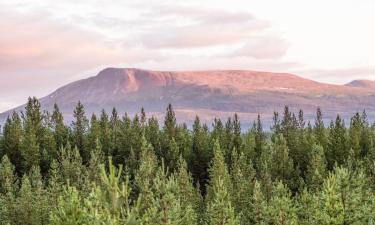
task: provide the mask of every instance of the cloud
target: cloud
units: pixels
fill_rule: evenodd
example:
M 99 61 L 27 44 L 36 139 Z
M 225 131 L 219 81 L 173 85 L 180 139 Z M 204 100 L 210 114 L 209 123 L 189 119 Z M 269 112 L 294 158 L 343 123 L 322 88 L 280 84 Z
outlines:
M 29 15 L 25 15 L 14 13 L 1 12 L 2 16 L 0 23 L 0 31 L 2 35 L 0 35 L 0 67 L 2 71 L 17 69 L 31 69 L 36 68 L 41 69 L 54 68 L 75 67 L 84 68 L 88 66 L 93 66 L 99 63 L 104 63 L 114 61 L 121 55 L 111 44 L 106 42 L 101 36 L 92 32 L 88 32 L 82 31 L 70 26 L 59 23 L 58 21 L 44 20 L 43 16 Z
M 185 4 L 181 1 L 150 2 L 142 1 L 115 1 L 111 4 L 105 1 L 66 1 L 52 2 L 44 0 L 30 3 L 21 0 L 7 1 L 0 0 L 0 13 L 2 17 L 0 23 L 0 102 L 8 102 L 1 107 L 23 103 L 28 95 L 42 97 L 62 85 L 77 79 L 93 75 L 100 69 L 106 66 L 141 67 L 147 69 L 163 69 L 184 70 L 207 69 L 250 69 L 273 70 L 294 67 L 295 63 L 281 61 L 289 46 L 273 32 L 269 22 L 256 18 L 252 13 L 211 8 Z M 7 95 L 12 91 L 12 99 Z
M 202 8 L 186 7 L 175 5 L 166 5 L 157 7 L 146 13 L 142 14 L 143 19 L 156 21 L 152 27 L 145 27 L 143 32 L 140 35 L 140 42 L 149 48 L 198 48 L 225 44 L 226 45 L 237 44 L 245 41 L 250 37 L 269 28 L 269 24 L 265 21 L 259 20 L 249 13 L 241 12 L 234 12 L 216 9 L 206 9 Z M 175 22 L 180 20 L 180 24 Z
M 235 49 L 231 53 L 224 55 L 227 57 L 234 57 L 245 56 L 252 57 L 256 59 L 278 59 L 284 56 L 288 49 L 288 43 L 284 40 L 280 38 L 276 37 L 261 36 L 259 37 L 250 37 L 247 42 L 240 47 Z

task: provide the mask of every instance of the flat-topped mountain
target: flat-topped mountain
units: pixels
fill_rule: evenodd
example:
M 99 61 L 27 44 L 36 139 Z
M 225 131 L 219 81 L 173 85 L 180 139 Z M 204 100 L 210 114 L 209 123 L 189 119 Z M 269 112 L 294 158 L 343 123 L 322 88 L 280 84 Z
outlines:
M 243 121 L 251 122 L 259 112 L 266 121 L 270 119 L 274 110 L 280 111 L 285 105 L 289 105 L 293 110 L 303 109 L 307 118 L 311 118 L 315 113 L 317 107 L 321 107 L 326 117 L 332 118 L 338 113 L 348 118 L 352 113 L 366 109 L 370 118 L 375 118 L 375 89 L 353 83 L 346 85 L 335 85 L 322 83 L 302 78 L 292 74 L 234 70 L 192 71 L 183 72 L 153 71 L 130 68 L 108 68 L 101 71 L 98 75 L 68 84 L 58 89 L 52 93 L 40 99 L 43 108 L 51 110 L 54 103 L 57 103 L 67 120 L 71 120 L 73 110 L 79 99 L 84 105 L 88 114 L 99 112 L 103 108 L 109 112 L 115 106 L 119 112 L 137 113 L 142 106 L 149 112 L 158 116 L 162 115 L 168 103 L 172 103 L 175 109 L 177 117 L 180 121 L 191 122 L 197 113 L 207 122 L 216 117 L 226 118 L 237 112 Z M 7 115 L 15 109 L 0 114 L 0 120 L 4 121 Z M 14 110 L 23 110 L 22 105 Z

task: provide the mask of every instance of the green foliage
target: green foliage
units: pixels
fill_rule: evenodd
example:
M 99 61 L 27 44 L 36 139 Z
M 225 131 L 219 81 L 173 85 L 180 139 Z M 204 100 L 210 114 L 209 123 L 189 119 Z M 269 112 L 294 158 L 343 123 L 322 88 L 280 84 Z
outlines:
M 109 117 L 103 109 L 98 119 L 94 113 L 89 122 L 86 118 L 83 105 L 79 102 L 74 112 L 74 120 L 71 127 L 66 126 L 59 108 L 55 104 L 52 115 L 41 111 L 40 104 L 36 98 L 30 98 L 21 117 L 15 112 L 7 120 L 0 135 L 0 224 L 110 224 L 149 225 L 153 224 L 212 225 L 220 224 L 297 225 L 350 225 L 375 224 L 375 178 L 374 159 L 375 125 L 370 126 L 365 112 L 355 114 L 350 121 L 350 126 L 346 127 L 342 118 L 338 116 L 329 127 L 325 127 L 322 112 L 318 109 L 314 125 L 305 120 L 302 109 L 296 115 L 286 106 L 280 119 L 278 112 L 274 113 L 274 123 L 270 131 L 264 130 L 259 116 L 250 129 L 242 134 L 240 121 L 236 114 L 224 123 L 219 118 L 213 121 L 212 128 L 203 123 L 197 115 L 191 131 L 186 124 L 178 124 L 172 106 L 168 106 L 162 129 L 156 117 L 147 118 L 144 110 L 130 118 L 126 113 L 121 119 L 115 108 Z
M 74 111 L 73 115 L 75 120 L 73 121 L 72 125 L 73 131 L 73 135 L 72 139 L 73 141 L 73 145 L 77 147 L 83 159 L 83 162 L 88 162 L 89 158 L 89 154 L 86 148 L 85 148 L 87 140 L 86 134 L 87 134 L 88 125 L 88 121 L 85 115 L 85 112 L 84 107 L 80 101 L 79 101 Z

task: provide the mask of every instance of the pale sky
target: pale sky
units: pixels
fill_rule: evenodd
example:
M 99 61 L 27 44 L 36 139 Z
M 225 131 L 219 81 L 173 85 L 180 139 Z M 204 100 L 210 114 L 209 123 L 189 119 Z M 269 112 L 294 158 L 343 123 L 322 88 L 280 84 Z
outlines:
M 28 96 L 43 97 L 60 86 L 75 80 L 94 75 L 100 70 L 108 66 L 117 67 L 133 67 L 160 70 L 244 69 L 292 73 L 317 81 L 341 84 L 357 79 L 375 79 L 375 0 L 369 0 L 192 0 L 172 0 L 168 1 L 150 0 L 62 0 L 58 1 L 46 0 L 23 1 L 15 0 L 0 0 L 0 112 L 11 108 L 25 102 Z

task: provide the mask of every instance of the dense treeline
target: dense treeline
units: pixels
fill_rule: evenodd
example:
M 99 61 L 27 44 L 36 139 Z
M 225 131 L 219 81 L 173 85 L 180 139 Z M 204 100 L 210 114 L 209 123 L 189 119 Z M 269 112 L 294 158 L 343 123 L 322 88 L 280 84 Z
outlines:
M 132 118 L 127 115 L 120 116 L 114 108 L 109 116 L 104 110 L 99 116 L 93 114 L 89 120 L 81 103 L 75 107 L 73 124 L 66 125 L 57 104 L 52 113 L 41 111 L 37 98 L 29 98 L 24 113 L 15 113 L 7 119 L 0 137 L 0 224 L 193 224 L 212 225 L 253 224 L 292 225 L 333 224 L 352 225 L 375 224 L 375 127 L 369 124 L 365 112 L 355 114 L 347 125 L 339 115 L 326 128 L 319 108 L 315 121 L 305 121 L 302 111 L 295 115 L 287 106 L 282 114 L 275 113 L 271 132 L 264 132 L 260 116 L 247 132 L 242 132 L 238 115 L 225 121 L 216 118 L 211 126 L 204 124 L 196 117 L 193 127 L 189 130 L 186 124 L 177 124 L 172 106 L 168 106 L 163 125 L 154 117 L 148 118 L 143 110 Z

